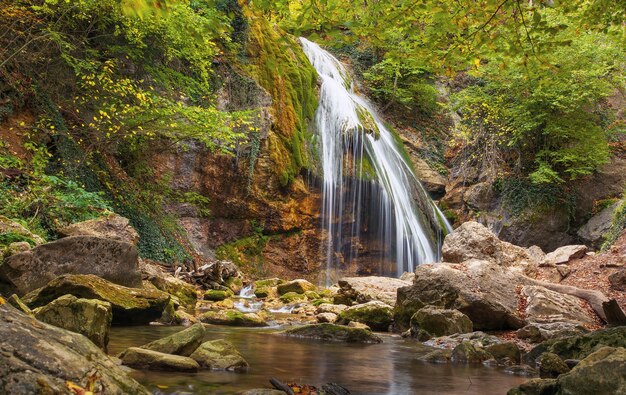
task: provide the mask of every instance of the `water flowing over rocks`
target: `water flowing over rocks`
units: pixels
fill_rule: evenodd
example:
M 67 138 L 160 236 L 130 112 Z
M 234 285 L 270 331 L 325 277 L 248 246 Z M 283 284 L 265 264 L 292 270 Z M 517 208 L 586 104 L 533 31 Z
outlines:
M 91 236 L 72 236 L 36 247 L 28 251 L 13 255 L 5 259 L 0 268 L 0 283 L 5 283 L 10 291 L 21 295 L 43 286 L 63 274 L 93 274 L 119 285 L 130 287 L 141 287 L 141 276 L 138 265 L 138 253 L 134 245 L 125 242 Z
M 130 377 L 86 337 L 36 320 L 21 313 L 12 307 L 5 304 L 0 306 L 0 380 L 0 388 L 8 394 L 15 395 L 27 395 L 43 393 L 49 393 L 66 395 L 75 394 L 66 386 L 69 381 L 86 388 L 91 377 L 95 377 L 95 392 L 119 395 L 147 395 L 151 393 Z
M 131 325 L 146 324 L 160 318 L 170 298 L 169 294 L 156 290 L 149 290 L 125 287 L 112 283 L 93 275 L 63 275 L 52 281 L 42 288 L 35 290 L 24 296 L 23 300 L 30 308 L 41 307 L 62 296 L 69 294 L 79 298 L 103 300 L 110 303 L 113 311 L 113 324 L 122 324 Z

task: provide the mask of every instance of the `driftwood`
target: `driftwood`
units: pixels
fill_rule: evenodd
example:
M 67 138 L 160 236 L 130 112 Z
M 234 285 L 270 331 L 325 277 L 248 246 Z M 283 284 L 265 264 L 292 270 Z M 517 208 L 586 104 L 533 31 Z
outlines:
M 218 289 L 222 288 L 228 279 L 234 277 L 240 277 L 240 273 L 237 267 L 232 262 L 226 261 L 215 261 L 201 266 L 196 269 L 188 271 L 180 267 L 175 271 L 174 276 L 192 284 L 200 286 L 205 289 Z
M 603 293 L 599 291 L 583 289 L 567 285 L 551 283 L 528 278 L 529 282 L 534 285 L 541 286 L 550 290 L 564 294 L 572 295 L 585 300 L 588 302 L 594 311 L 604 322 L 608 322 L 607 316 L 603 307 L 603 303 L 608 302 L 608 298 Z
M 610 325 L 621 326 L 626 325 L 626 315 L 620 307 L 615 299 L 610 300 L 602 304 L 606 317 L 606 322 Z
M 322 389 L 321 394 L 326 395 L 350 395 L 350 391 L 349 391 L 345 388 L 335 383 L 328 383 L 323 385 L 321 389 Z
M 287 385 L 275 378 L 270 378 L 270 383 L 277 389 L 283 391 L 288 395 L 295 395 L 294 391 Z

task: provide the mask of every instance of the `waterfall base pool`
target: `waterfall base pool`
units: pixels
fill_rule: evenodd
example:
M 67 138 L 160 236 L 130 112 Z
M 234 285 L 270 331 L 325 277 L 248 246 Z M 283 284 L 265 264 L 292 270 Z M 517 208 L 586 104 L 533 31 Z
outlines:
M 384 343 L 370 345 L 321 342 L 307 339 L 291 338 L 275 334 L 276 329 L 255 329 L 222 327 L 214 326 L 209 330 L 208 340 L 222 338 L 231 341 L 250 364 L 248 373 L 201 371 L 196 374 L 150 371 L 135 371 L 131 375 L 155 394 L 236 394 L 247 389 L 269 387 L 269 378 L 275 377 L 284 382 L 294 382 L 319 386 L 328 382 L 335 382 L 350 390 L 352 394 L 400 395 L 407 394 L 473 394 L 478 395 L 505 394 L 509 389 L 522 383 L 528 379 L 506 374 L 499 369 L 475 365 L 429 364 L 414 359 L 425 351 L 419 342 L 383 334 Z M 138 346 L 179 331 L 182 327 L 145 326 L 141 327 L 113 327 L 110 334 L 109 353 L 115 356 L 129 346 Z

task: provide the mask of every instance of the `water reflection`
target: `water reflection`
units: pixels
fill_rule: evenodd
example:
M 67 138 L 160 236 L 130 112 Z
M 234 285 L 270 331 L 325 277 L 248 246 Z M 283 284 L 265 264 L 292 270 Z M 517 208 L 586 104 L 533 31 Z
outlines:
M 304 339 L 290 338 L 274 334 L 275 330 L 219 327 L 215 326 L 209 331 L 208 340 L 223 338 L 232 341 L 252 366 L 247 373 L 204 371 L 194 374 L 159 372 L 134 372 L 132 376 L 156 393 L 233 394 L 246 389 L 264 387 L 269 387 L 268 378 L 276 377 L 285 382 L 297 382 L 319 386 L 327 382 L 335 382 L 351 390 L 352 394 L 387 394 L 391 395 L 414 394 L 466 394 L 470 395 L 503 394 L 510 388 L 521 384 L 525 379 L 504 374 L 499 370 L 480 366 L 434 365 L 420 362 L 414 359 L 424 348 L 412 341 L 393 336 L 384 336 L 383 344 L 361 345 L 334 343 L 325 343 Z M 109 349 L 115 355 L 130 346 L 138 346 L 178 331 L 183 328 L 151 326 L 153 327 L 112 328 Z

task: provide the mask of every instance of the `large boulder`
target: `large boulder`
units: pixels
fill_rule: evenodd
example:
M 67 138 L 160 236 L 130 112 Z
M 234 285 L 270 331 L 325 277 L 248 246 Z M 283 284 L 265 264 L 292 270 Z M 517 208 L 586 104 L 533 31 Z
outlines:
M 339 320 L 346 323 L 354 321 L 368 325 L 371 329 L 384 331 L 388 330 L 389 326 L 392 322 L 393 318 L 393 308 L 385 303 L 378 301 L 371 301 L 369 302 L 349 307 L 339 313 Z
M 86 299 L 78 298 L 72 295 L 64 295 L 43 307 L 38 308 L 33 311 L 36 318 L 43 322 L 84 335 L 101 348 L 106 349 L 109 339 L 109 331 L 112 320 L 112 308 L 110 303 L 104 301 L 93 299 Z
M 415 270 L 416 275 L 413 285 L 398 289 L 398 298 L 394 311 L 394 317 L 396 328 L 403 330 L 408 329 L 411 317 L 419 310 L 428 305 L 434 306 L 445 309 L 455 309 L 468 316 L 473 324 L 474 330 L 493 330 L 516 329 L 521 328 L 525 323 L 518 310 L 518 296 L 514 285 L 525 283 L 525 278 L 516 270 L 512 270 L 493 262 L 473 260 L 460 265 L 443 263 L 434 266 L 428 265 L 421 265 Z
M 139 235 L 133 227 L 129 224 L 129 220 L 115 213 L 112 213 L 106 216 L 90 220 L 69 225 L 60 229 L 59 234 L 64 237 L 75 236 L 93 236 L 108 239 L 116 240 L 136 245 L 139 241 Z
M 266 279 L 258 280 L 254 282 L 254 293 L 256 297 L 260 298 L 264 298 L 272 296 L 278 296 L 277 286 L 285 282 L 278 278 L 272 278 L 270 279 Z
M 120 356 L 123 365 L 138 369 L 173 371 L 190 372 L 197 372 L 200 367 L 196 361 L 188 357 L 163 353 L 136 347 L 130 347 L 123 352 Z
M 202 343 L 193 353 L 190 357 L 199 363 L 200 366 L 214 370 L 226 370 L 243 371 L 250 367 L 248 363 L 238 351 L 233 344 L 225 340 L 219 339 Z
M 268 325 L 264 319 L 255 313 L 244 313 L 237 310 L 221 310 L 217 311 L 209 311 L 199 316 L 198 318 L 201 322 L 210 324 L 231 326 L 250 327 L 263 327 Z
M 39 289 L 35 290 L 24 296 L 23 301 L 31 308 L 41 307 L 64 295 L 73 295 L 79 298 L 102 300 L 111 303 L 113 314 L 112 323 L 118 325 L 135 325 L 146 324 L 160 318 L 170 298 L 169 294 L 156 290 L 148 290 L 124 287 L 110 282 L 94 275 L 63 275 Z
M 464 223 L 459 227 L 445 237 L 442 249 L 442 255 L 444 262 L 459 263 L 471 260 L 484 260 L 493 262 L 499 265 L 510 266 L 516 265 L 525 266 L 536 263 L 533 254 L 524 248 L 516 246 L 507 242 L 499 240 L 495 234 L 483 225 L 477 222 L 470 221 Z
M 0 282 L 5 283 L 11 291 L 21 295 L 45 285 L 59 276 L 65 274 L 92 274 L 117 284 L 129 287 L 141 287 L 142 281 L 138 266 L 138 254 L 135 246 L 126 242 L 89 236 L 73 236 L 38 246 L 28 251 L 13 255 L 5 259 L 0 268 Z
M 526 297 L 526 309 L 525 307 L 526 318 L 529 322 L 540 323 L 572 323 L 578 325 L 592 325 L 595 321 L 588 311 L 581 306 L 581 299 L 574 296 L 562 294 L 545 288 L 540 286 L 522 286 L 521 294 Z
M 327 323 L 316 324 L 293 328 L 282 332 L 286 336 L 310 338 L 328 341 L 356 343 L 380 343 L 383 341 L 368 329 L 344 326 Z
M 578 259 L 584 257 L 588 249 L 586 245 L 568 245 L 566 246 L 560 247 L 553 251 L 547 254 L 541 264 L 543 266 L 555 266 L 560 264 L 564 264 L 568 263 L 571 259 Z
M 147 395 L 151 393 L 129 376 L 114 362 L 86 337 L 39 321 L 19 312 L 10 305 L 0 305 L 0 370 L 0 392 L 13 395 L 50 394 L 71 395 L 76 393 L 67 387 L 68 381 L 86 389 L 95 377 L 93 392 L 120 395 Z
M 206 330 L 202 324 L 198 323 L 190 327 L 174 334 L 154 341 L 144 345 L 141 348 L 164 353 L 185 356 L 190 356 L 202 343 L 206 334 Z
M 471 320 L 464 314 L 456 310 L 441 309 L 431 306 L 426 306 L 415 313 L 411 318 L 410 324 L 411 326 L 411 334 L 416 337 L 420 338 L 420 340 L 432 337 L 446 336 L 461 333 L 468 333 L 473 331 L 473 325 Z
M 277 288 L 278 294 L 282 296 L 288 293 L 292 292 L 300 294 L 304 294 L 308 291 L 313 291 L 317 289 L 315 285 L 306 280 L 302 279 L 298 279 L 290 281 L 278 285 Z
M 614 214 L 617 209 L 624 201 L 619 201 L 604 209 L 594 216 L 584 225 L 577 231 L 577 234 L 582 241 L 594 248 L 600 248 L 605 239 L 605 235 L 611 228 Z
M 340 290 L 335 296 L 335 304 L 344 304 L 348 305 L 356 303 L 366 303 L 370 301 L 379 301 L 391 306 L 395 305 L 397 292 L 398 288 L 410 285 L 410 282 L 398 279 L 385 277 L 370 276 L 368 277 L 345 277 L 339 281 Z

